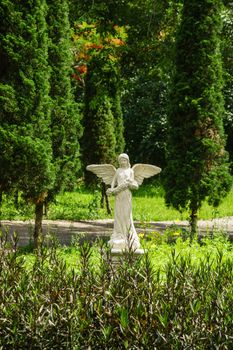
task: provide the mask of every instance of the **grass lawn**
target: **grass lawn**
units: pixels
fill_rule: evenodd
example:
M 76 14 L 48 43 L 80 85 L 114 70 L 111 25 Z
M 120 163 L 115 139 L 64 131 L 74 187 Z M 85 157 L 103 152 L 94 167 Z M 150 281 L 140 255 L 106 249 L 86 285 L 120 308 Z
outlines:
M 56 202 L 50 204 L 48 214 L 46 218 L 52 220 L 69 220 L 74 221 L 92 219 L 101 219 L 114 217 L 112 215 L 107 215 L 106 210 L 100 207 L 100 190 L 91 190 L 85 189 L 82 185 L 74 192 L 66 192 L 57 196 Z M 173 208 L 167 208 L 165 204 L 163 190 L 160 186 L 151 184 L 145 184 L 137 191 L 133 192 L 133 215 L 134 219 L 142 222 L 155 221 L 178 220 L 184 220 L 188 219 L 188 213 L 185 211 L 181 213 Z M 19 197 L 18 209 L 15 208 L 12 197 L 8 197 L 4 196 L 2 207 L 2 219 L 9 220 L 22 220 L 34 217 L 34 210 L 33 205 L 29 204 L 25 206 Z M 199 219 L 212 219 L 216 217 L 220 217 L 233 216 L 233 188 L 225 199 L 222 202 L 218 208 L 214 208 L 210 206 L 205 202 L 198 214 Z M 111 208 L 114 209 L 114 198 L 110 197 Z
M 57 200 L 55 204 L 51 204 L 48 216 L 48 219 L 56 220 L 57 219 L 78 220 L 85 219 L 103 219 L 107 217 L 113 217 L 113 215 L 108 216 L 105 209 L 100 208 L 100 192 L 96 191 L 88 191 L 82 188 L 77 191 L 70 193 L 67 192 L 62 195 L 57 196 Z M 173 208 L 166 207 L 165 203 L 163 190 L 159 186 L 145 185 L 133 193 L 133 214 L 134 220 L 145 222 L 152 221 L 181 220 L 185 220 L 189 217 L 187 211 L 181 213 Z M 233 216 L 233 189 L 223 201 L 217 209 L 210 206 L 205 202 L 198 214 L 200 219 L 211 219 L 217 217 Z M 110 196 L 111 208 L 114 208 L 114 198 Z

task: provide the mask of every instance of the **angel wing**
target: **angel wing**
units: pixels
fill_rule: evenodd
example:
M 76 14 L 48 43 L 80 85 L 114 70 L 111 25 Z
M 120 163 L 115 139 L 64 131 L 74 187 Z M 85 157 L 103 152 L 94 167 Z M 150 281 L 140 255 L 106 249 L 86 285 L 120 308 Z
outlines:
M 102 178 L 103 182 L 107 185 L 111 185 L 113 178 L 116 172 L 116 168 L 113 165 L 109 164 L 91 164 L 93 165 L 88 165 L 86 168 L 87 170 L 92 172 L 99 177 Z
M 135 164 L 132 168 L 132 169 L 134 172 L 134 179 L 137 181 L 138 185 L 141 185 L 144 179 L 144 178 L 148 178 L 157 174 L 161 172 L 161 168 L 158 167 L 153 165 L 147 164 L 142 164 L 138 163 L 140 164 Z

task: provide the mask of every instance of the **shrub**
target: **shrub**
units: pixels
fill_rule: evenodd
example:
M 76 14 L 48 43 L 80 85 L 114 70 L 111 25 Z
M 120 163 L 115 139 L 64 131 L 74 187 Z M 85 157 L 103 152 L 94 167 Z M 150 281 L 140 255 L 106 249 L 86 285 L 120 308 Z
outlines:
M 77 248 L 77 266 L 75 270 L 68 267 L 54 241 L 44 242 L 34 254 L 30 264 L 25 264 L 25 255 L 16 249 L 17 237 L 13 237 L 13 244 L 9 245 L 2 234 L 0 256 L 0 349 L 93 349 L 97 350 L 142 349 L 229 349 L 233 341 L 232 332 L 233 322 L 232 318 L 233 298 L 232 278 L 233 268 L 231 253 L 228 257 L 220 244 L 216 248 L 219 253 L 211 255 L 210 249 L 198 262 L 191 258 L 191 254 L 179 255 L 173 245 L 168 261 L 163 268 L 155 268 L 149 251 L 143 257 L 135 259 L 132 252 L 126 253 L 117 264 L 113 262 L 109 251 L 102 242 L 98 247 L 92 247 L 86 243 Z

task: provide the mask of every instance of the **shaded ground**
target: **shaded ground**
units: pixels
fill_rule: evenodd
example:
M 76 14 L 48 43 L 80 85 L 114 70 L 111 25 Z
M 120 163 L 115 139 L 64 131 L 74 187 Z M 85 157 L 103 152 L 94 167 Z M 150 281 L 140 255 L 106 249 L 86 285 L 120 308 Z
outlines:
M 94 220 L 73 222 L 69 221 L 59 221 L 43 220 L 43 234 L 54 233 L 62 245 L 68 245 L 71 243 L 72 237 L 80 236 L 86 239 L 92 240 L 100 237 L 108 239 L 112 232 L 113 228 L 113 219 L 108 219 L 104 220 Z M 14 231 L 18 233 L 19 240 L 19 246 L 27 245 L 33 237 L 34 223 L 33 221 L 9 221 L 3 220 L 1 222 L 2 230 L 9 232 L 10 236 Z M 232 241 L 233 239 L 233 217 L 226 217 L 224 218 L 209 220 L 200 220 L 198 223 L 198 233 L 201 235 L 212 232 L 215 230 L 220 230 L 229 234 Z M 134 222 L 138 233 L 143 232 L 145 234 L 152 231 L 163 232 L 168 227 L 174 226 L 188 228 L 188 222 L 184 221 L 165 221 L 161 222 L 152 222 L 144 224 Z

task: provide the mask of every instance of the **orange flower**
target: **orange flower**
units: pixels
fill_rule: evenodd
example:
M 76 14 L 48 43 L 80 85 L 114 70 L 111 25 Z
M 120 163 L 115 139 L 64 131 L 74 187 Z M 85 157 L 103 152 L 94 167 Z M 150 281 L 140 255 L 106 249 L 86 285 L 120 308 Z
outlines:
M 121 39 L 117 38 L 112 38 L 111 37 L 110 42 L 117 46 L 121 46 L 125 44 L 124 43 Z
M 74 67 L 76 71 L 80 73 L 81 74 L 86 74 L 87 72 L 87 65 L 84 64 L 80 66 L 76 66 Z
M 82 81 L 82 80 L 77 74 L 73 73 L 71 76 L 78 81 Z

